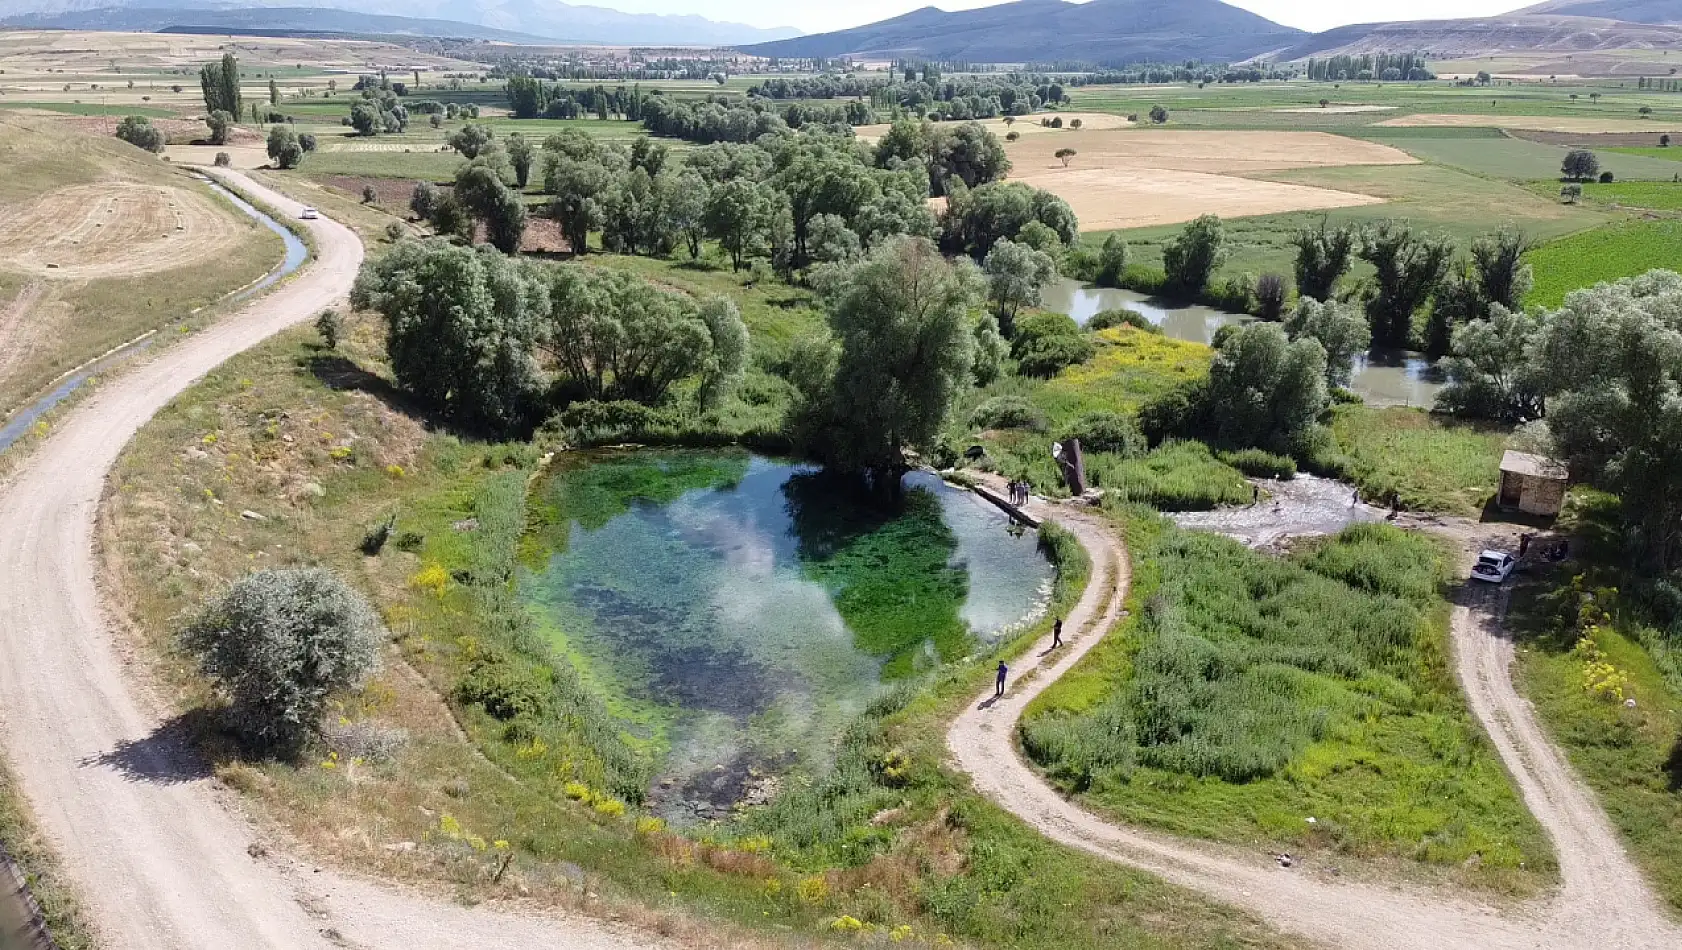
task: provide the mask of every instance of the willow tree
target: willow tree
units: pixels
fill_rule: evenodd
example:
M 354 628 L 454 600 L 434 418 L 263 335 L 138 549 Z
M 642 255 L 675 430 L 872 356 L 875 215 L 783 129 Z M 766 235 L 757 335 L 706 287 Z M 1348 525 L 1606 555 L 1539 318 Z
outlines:
M 984 299 L 984 282 L 972 262 L 948 262 L 929 239 L 902 236 L 885 242 L 854 267 L 829 272 L 820 288 L 834 337 L 833 350 L 814 359 L 819 368 L 802 375 L 802 403 L 796 415 L 796 431 L 806 448 L 840 469 L 865 474 L 882 486 L 894 491 L 907 468 L 906 449 L 933 445 L 957 397 L 971 385 L 974 338 L 970 313 Z

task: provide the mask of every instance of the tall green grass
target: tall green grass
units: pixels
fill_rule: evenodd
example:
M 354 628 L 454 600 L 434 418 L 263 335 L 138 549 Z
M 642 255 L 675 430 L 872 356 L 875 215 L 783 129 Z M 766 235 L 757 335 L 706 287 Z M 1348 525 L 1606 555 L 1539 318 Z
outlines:
M 1090 484 L 1103 488 L 1122 502 L 1140 502 L 1165 511 L 1209 510 L 1224 505 L 1248 504 L 1253 496 L 1251 487 L 1237 469 L 1216 458 L 1207 446 L 1199 441 L 1168 442 L 1141 458 L 1134 459 L 1107 453 L 1096 453 L 1085 457 L 1086 471 Z
M 1421 410 L 1398 407 L 1375 409 L 1357 403 L 1335 406 L 1330 426 L 1340 458 L 1340 475 L 1354 482 L 1368 501 L 1385 504 L 1394 493 L 1405 509 L 1475 516 L 1495 490 L 1499 474 L 1499 464 L 1510 430 L 1500 425 L 1467 421 Z
M 1532 251 L 1524 257 L 1534 270 L 1535 283 L 1525 302 L 1528 306 L 1558 307 L 1570 291 L 1641 274 L 1655 268 L 1677 268 L 1682 260 L 1682 221 L 1670 217 L 1626 220 L 1558 239 Z
M 1549 861 L 1546 843 L 1459 700 L 1444 655 L 1447 609 L 1438 592 L 1445 577 L 1444 554 L 1434 541 L 1383 525 L 1359 525 L 1287 559 L 1275 559 L 1218 536 L 1181 531 L 1139 507 L 1112 510 L 1125 524 L 1135 567 L 1132 616 L 1030 708 L 1019 733 L 1025 751 L 1057 784 L 1121 819 L 1220 840 L 1332 847 L 1360 854 L 1406 856 L 1450 866 L 1478 853 L 1491 885 L 1523 889 Z

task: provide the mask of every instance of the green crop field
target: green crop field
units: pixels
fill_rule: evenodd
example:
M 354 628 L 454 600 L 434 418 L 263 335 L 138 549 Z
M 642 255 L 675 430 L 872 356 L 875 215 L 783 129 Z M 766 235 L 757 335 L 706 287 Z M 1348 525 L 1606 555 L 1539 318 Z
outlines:
M 1672 162 L 1682 162 L 1682 147 L 1617 147 L 1607 151 L 1625 154 L 1642 156 Z
M 1257 177 L 1380 196 L 1390 199 L 1385 203 L 1315 212 L 1297 212 L 1232 219 L 1225 222 L 1229 254 L 1219 273 L 1225 277 L 1247 272 L 1291 274 L 1295 251 L 1288 241 L 1300 229 L 1321 224 L 1361 226 L 1392 218 L 1406 220 L 1417 228 L 1440 232 L 1466 247 L 1476 236 L 1510 226 L 1537 240 L 1547 240 L 1591 228 L 1611 220 L 1606 211 L 1584 205 L 1566 205 L 1516 185 L 1433 164 L 1401 166 L 1356 166 L 1268 172 Z M 1164 246 L 1184 229 L 1179 225 L 1124 230 L 1137 262 L 1159 267 Z M 1083 236 L 1095 246 L 1104 239 L 1104 232 Z M 1354 273 L 1358 277 L 1370 272 L 1358 261 Z
M 1565 147 L 1513 138 L 1415 137 L 1410 136 L 1387 142 L 1425 161 L 1447 165 L 1481 175 L 1512 180 L 1557 179 L 1561 176 L 1561 164 L 1568 151 Z M 1608 151 L 1598 151 L 1602 169 L 1612 171 L 1617 179 L 1662 179 L 1668 181 L 1677 170 L 1672 162 L 1618 150 L 1618 155 Z M 1385 136 L 1370 135 L 1362 137 L 1385 142 Z
M 1667 179 L 1662 181 L 1617 181 L 1609 183 L 1590 183 L 1584 185 L 1583 192 L 1585 198 L 1597 202 L 1632 208 L 1656 210 L 1682 210 L 1682 182 Z
M 1570 291 L 1592 286 L 1598 283 L 1638 275 L 1653 268 L 1682 268 L 1682 219 L 1645 219 L 1623 221 L 1551 242 L 1529 253 L 1526 258 L 1533 268 L 1536 283 L 1525 302 L 1534 306 L 1557 307 Z

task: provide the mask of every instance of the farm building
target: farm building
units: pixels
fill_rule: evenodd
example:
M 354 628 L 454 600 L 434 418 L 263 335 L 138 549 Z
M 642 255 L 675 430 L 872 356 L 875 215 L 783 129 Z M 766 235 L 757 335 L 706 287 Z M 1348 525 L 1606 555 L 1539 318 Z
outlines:
M 1505 451 L 1500 466 L 1500 481 L 1496 504 L 1501 508 L 1541 516 L 1555 516 L 1560 512 L 1568 485 L 1568 471 L 1562 463 L 1543 456 L 1513 451 Z

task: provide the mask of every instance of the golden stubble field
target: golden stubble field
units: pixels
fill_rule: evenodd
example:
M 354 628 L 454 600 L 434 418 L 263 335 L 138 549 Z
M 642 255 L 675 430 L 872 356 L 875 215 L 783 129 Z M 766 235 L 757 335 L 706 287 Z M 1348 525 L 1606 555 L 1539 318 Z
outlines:
M 1224 131 L 1149 129 L 1081 130 L 1022 137 L 1004 146 L 1012 162 L 1011 178 L 1057 194 L 1071 205 L 1085 231 L 1173 224 L 1208 214 L 1231 217 L 1326 209 L 1383 203 L 1382 197 L 1309 185 L 1258 180 L 1244 175 L 1271 171 L 1370 165 L 1413 165 L 1418 161 L 1397 148 L 1314 131 Z M 1067 164 L 1054 153 L 1066 147 L 1076 151 Z

